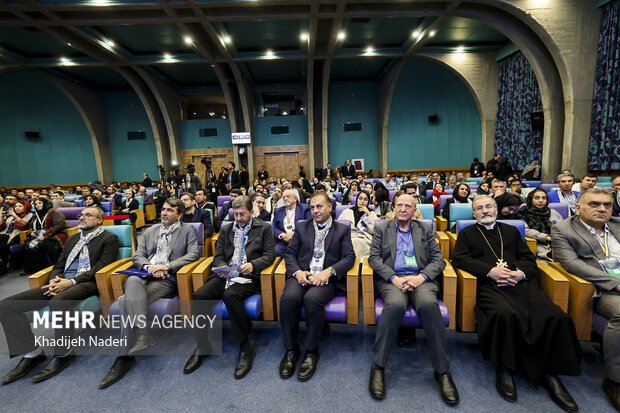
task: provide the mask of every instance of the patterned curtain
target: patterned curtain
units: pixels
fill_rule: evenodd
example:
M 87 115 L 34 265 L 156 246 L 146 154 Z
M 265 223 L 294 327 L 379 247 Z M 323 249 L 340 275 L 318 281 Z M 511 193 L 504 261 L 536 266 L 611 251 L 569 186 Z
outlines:
M 542 105 L 538 83 L 533 70 L 524 55 L 519 51 L 500 61 L 500 69 L 498 95 L 498 107 L 496 121 L 495 144 L 495 152 L 507 157 L 514 170 L 521 170 L 529 163 L 534 160 L 542 161 L 543 132 L 531 132 L 531 113 L 542 109 Z
M 588 161 L 588 169 L 593 171 L 620 170 L 620 0 L 614 0 L 606 5 L 603 10 L 599 40 L 595 85 L 594 89 L 592 117 Z

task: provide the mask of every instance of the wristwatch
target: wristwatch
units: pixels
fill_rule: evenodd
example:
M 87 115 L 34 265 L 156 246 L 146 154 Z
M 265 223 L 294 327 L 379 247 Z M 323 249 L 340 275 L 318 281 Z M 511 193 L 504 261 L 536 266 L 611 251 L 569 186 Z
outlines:
M 332 276 L 336 276 L 336 271 L 333 267 L 329 267 L 330 274 L 330 278 Z

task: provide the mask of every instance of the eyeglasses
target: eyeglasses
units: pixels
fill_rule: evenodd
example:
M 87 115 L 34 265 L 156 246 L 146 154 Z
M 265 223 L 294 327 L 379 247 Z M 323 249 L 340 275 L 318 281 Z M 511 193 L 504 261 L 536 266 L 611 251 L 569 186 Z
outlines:
M 82 213 L 77 215 L 77 218 L 80 219 L 83 217 L 88 219 L 89 218 L 95 217 L 97 216 L 89 213 Z
M 602 205 L 606 208 L 604 209 L 611 209 L 612 207 L 612 202 L 600 202 L 592 201 L 588 203 L 589 206 L 593 208 L 597 208 Z

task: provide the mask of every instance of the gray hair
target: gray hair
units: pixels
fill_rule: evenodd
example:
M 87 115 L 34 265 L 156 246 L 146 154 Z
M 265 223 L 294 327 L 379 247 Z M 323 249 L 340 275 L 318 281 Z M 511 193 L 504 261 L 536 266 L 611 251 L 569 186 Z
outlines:
M 474 204 L 485 198 L 487 198 L 491 200 L 491 201 L 495 206 L 497 209 L 497 204 L 496 200 L 492 197 L 488 195 L 479 195 L 475 197 L 472 202 L 472 209 L 474 209 Z
M 594 187 L 581 192 L 578 198 L 577 203 L 579 206 L 583 206 L 584 201 L 586 193 L 587 194 L 603 194 L 609 196 L 611 199 L 612 195 L 611 192 L 603 188 L 598 187 Z
M 105 217 L 105 213 L 103 209 L 97 206 L 88 206 L 83 209 L 92 209 L 96 210 L 96 212 L 97 218 L 102 219 L 106 218 Z
M 574 175 L 572 174 L 566 173 L 562 173 L 557 176 L 556 181 L 559 182 L 562 178 L 569 177 L 573 179 L 574 181 Z
M 234 209 L 239 208 L 245 206 L 249 212 L 253 210 L 253 205 L 252 200 L 247 196 L 243 195 L 235 198 L 231 203 L 231 207 Z

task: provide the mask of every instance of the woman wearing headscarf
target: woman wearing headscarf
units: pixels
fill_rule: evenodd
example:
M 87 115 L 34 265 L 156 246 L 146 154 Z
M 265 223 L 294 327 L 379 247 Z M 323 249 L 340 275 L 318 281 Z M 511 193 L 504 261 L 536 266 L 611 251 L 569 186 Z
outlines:
M 490 188 L 490 184 L 488 181 L 484 181 L 479 184 L 479 185 L 476 191 L 476 196 L 484 195 L 486 196 L 490 196 L 491 194 Z
M 522 200 L 520 196 L 512 193 L 505 193 L 495 198 L 497 205 L 498 209 L 498 213 L 497 220 L 515 220 L 522 219 L 521 212 L 519 211 L 522 203 Z
M 97 197 L 93 195 L 89 195 L 85 198 L 84 203 L 84 207 L 90 207 L 95 206 L 100 208 L 103 209 L 102 205 L 98 197 Z
M 450 223 L 450 204 L 471 204 L 472 200 L 468 198 L 470 194 L 470 188 L 467 184 L 463 183 L 458 183 L 453 193 L 453 197 L 446 200 L 442 214 L 443 217 Z
M 127 213 L 131 212 L 131 211 L 139 208 L 139 202 L 135 199 L 135 195 L 134 191 L 130 189 L 126 191 L 126 198 L 122 203 L 120 212 Z
M 352 181 L 344 192 L 342 196 L 342 204 L 344 205 L 348 205 L 350 204 L 350 200 L 353 195 L 359 191 L 359 187 L 357 181 Z
M 27 239 L 24 243 L 26 258 L 23 275 L 32 274 L 44 268 L 55 264 L 59 257 L 62 250 L 62 246 L 66 240 L 66 224 L 64 215 L 54 210 L 50 201 L 44 198 L 38 198 L 34 204 L 34 218 L 32 222 L 32 229 L 31 238 Z
M 10 247 L 14 244 L 19 243 L 19 234 L 28 228 L 33 217 L 31 210 L 31 204 L 27 201 L 20 200 L 11 208 L 3 209 L 0 215 L 0 275 L 5 275 L 8 264 L 10 255 Z
M 544 261 L 552 261 L 552 256 L 551 239 L 550 235 L 551 231 L 551 226 L 563 220 L 561 215 L 556 211 L 549 208 L 549 199 L 546 191 L 542 188 L 538 188 L 528 194 L 526 201 L 526 206 L 521 209 L 521 213 L 525 224 L 525 236 L 537 239 L 537 259 Z
M 431 196 L 424 203 L 432 203 L 434 206 L 434 215 L 439 217 L 440 213 L 440 195 L 450 195 L 444 191 L 444 185 L 440 182 L 436 183 Z
M 360 258 L 369 256 L 370 249 L 372 242 L 374 226 L 375 222 L 378 218 L 375 212 L 369 210 L 370 194 L 364 190 L 357 193 L 356 205 L 343 211 L 338 219 L 341 220 L 347 220 L 351 222 L 351 238 L 356 257 Z

